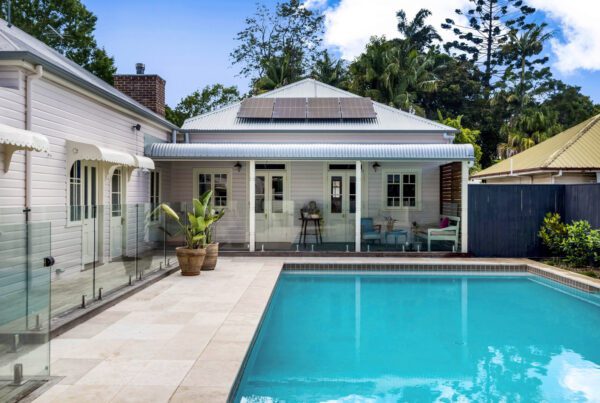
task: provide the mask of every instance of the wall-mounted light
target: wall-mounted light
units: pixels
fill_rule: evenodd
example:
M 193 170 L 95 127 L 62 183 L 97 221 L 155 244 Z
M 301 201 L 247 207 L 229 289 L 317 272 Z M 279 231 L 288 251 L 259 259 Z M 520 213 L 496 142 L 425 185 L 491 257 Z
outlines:
M 141 126 L 140 124 L 136 124 L 132 126 L 132 130 L 140 131 L 141 130 Z
M 376 171 L 377 173 L 378 167 L 379 169 L 381 165 L 377 162 L 374 162 L 372 165 L 372 167 L 375 173 Z
M 238 171 L 236 172 L 240 172 L 242 167 L 241 163 L 238 160 L 234 166 L 234 168 Z

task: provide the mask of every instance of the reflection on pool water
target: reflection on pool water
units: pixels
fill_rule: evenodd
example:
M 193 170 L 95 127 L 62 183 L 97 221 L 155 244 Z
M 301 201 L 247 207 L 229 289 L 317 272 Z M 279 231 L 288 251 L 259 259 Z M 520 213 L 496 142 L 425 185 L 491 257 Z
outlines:
M 388 274 L 325 274 L 284 272 L 279 281 L 234 397 L 236 401 L 251 402 L 307 401 L 336 402 L 457 401 L 600 401 L 600 296 L 585 294 L 533 276 L 420 275 Z

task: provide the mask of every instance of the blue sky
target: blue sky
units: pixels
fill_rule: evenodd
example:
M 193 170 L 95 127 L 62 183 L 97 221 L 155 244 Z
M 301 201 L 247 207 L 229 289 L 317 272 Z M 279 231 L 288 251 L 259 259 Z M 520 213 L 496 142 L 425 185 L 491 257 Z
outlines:
M 173 105 L 196 89 L 217 82 L 227 85 L 238 85 L 243 93 L 249 84 L 245 78 L 237 76 L 238 68 L 231 65 L 229 54 L 236 44 L 233 37 L 244 27 L 244 19 L 254 12 L 255 2 L 251 0 L 194 1 L 190 0 L 129 0 L 125 1 L 95 0 L 82 1 L 98 18 L 96 35 L 98 43 L 114 56 L 119 73 L 133 73 L 136 61 L 146 63 L 146 73 L 157 73 L 167 80 L 167 103 Z M 452 14 L 452 10 L 463 4 L 467 0 L 424 0 L 417 2 L 406 0 L 337 0 L 328 4 L 326 0 L 309 0 L 313 6 L 324 11 L 327 17 L 325 43 L 346 58 L 351 58 L 358 53 L 370 35 L 379 34 L 393 35 L 395 30 L 394 10 L 405 8 L 410 17 L 418 8 L 425 7 L 434 11 L 430 21 L 436 27 L 441 19 Z M 600 53 L 600 37 L 594 33 L 596 24 L 583 15 L 565 15 L 562 0 L 530 0 L 539 8 L 545 8 L 538 17 L 547 20 L 557 35 L 554 43 L 548 45 L 555 76 L 570 84 L 581 86 L 584 94 L 591 96 L 595 102 L 600 103 L 600 56 L 590 56 Z M 264 4 L 273 4 L 275 0 L 265 0 Z M 569 4 L 576 2 L 585 0 L 571 0 Z

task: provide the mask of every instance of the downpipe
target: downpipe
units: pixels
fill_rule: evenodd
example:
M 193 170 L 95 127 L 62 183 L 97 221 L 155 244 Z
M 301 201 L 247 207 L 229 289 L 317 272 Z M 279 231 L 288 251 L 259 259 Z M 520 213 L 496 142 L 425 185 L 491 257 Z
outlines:
M 31 283 L 31 247 L 30 216 L 32 204 L 32 151 L 28 150 L 25 156 L 25 207 L 23 211 L 25 215 L 25 223 L 26 235 L 25 239 L 26 283 L 26 303 L 25 310 L 26 328 L 29 329 L 29 323 Z M 32 93 L 33 95 L 32 86 L 34 81 L 40 79 L 43 74 L 43 68 L 40 64 L 35 67 L 35 73 L 28 75 L 26 79 L 26 98 L 25 129 L 30 131 L 32 128 Z

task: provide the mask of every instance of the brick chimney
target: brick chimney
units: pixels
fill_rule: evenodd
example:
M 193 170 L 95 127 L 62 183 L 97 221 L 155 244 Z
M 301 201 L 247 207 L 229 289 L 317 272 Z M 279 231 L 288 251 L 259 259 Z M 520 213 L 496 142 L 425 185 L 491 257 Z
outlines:
M 114 75 L 114 87 L 143 105 L 160 115 L 165 117 L 165 80 L 159 76 L 154 74 L 145 74 L 145 65 L 142 63 L 136 63 L 136 74 L 120 74 Z

